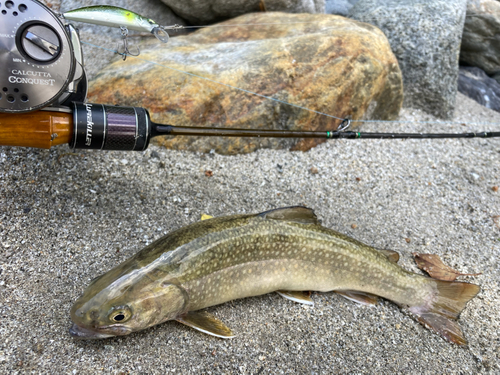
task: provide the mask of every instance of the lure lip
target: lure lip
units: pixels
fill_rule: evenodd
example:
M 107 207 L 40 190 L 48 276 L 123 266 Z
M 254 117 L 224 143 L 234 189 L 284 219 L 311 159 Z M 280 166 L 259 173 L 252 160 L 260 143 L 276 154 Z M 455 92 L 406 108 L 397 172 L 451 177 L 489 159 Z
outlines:
M 103 333 L 98 332 L 87 328 L 82 327 L 74 323 L 73 323 L 69 330 L 70 335 L 74 338 L 79 339 L 85 340 L 86 339 L 98 339 L 114 337 L 114 335 Z

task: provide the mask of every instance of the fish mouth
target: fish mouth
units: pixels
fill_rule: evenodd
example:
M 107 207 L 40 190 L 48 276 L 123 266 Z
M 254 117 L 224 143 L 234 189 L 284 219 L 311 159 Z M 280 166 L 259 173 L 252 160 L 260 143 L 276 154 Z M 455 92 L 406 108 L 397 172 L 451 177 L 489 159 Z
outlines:
M 89 329 L 79 326 L 78 325 L 73 323 L 69 330 L 70 335 L 74 338 L 86 340 L 87 339 L 100 339 L 114 337 L 114 335 L 110 334 L 102 333 Z

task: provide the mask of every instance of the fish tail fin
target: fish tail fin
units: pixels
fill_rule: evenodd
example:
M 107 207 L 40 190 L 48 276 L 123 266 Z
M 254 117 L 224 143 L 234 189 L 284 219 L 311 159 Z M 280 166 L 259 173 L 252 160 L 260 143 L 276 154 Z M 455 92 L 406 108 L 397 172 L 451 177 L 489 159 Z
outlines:
M 431 280 L 436 284 L 437 290 L 437 294 L 433 296 L 434 301 L 428 306 L 414 306 L 410 307 L 410 311 L 415 314 L 418 321 L 425 326 L 439 334 L 448 341 L 460 345 L 466 345 L 467 342 L 460 327 L 456 321 L 469 300 L 476 296 L 480 289 L 478 285 L 460 282 L 455 282 L 436 280 Z

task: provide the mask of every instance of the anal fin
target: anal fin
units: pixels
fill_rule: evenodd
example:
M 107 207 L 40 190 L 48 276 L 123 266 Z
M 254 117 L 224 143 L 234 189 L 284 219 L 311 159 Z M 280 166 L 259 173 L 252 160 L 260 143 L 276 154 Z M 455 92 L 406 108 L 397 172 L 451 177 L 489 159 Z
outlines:
M 226 339 L 231 338 L 235 336 L 229 328 L 221 321 L 211 314 L 205 311 L 191 311 L 176 319 L 176 320 L 181 323 L 191 327 L 197 330 L 210 335 Z
M 314 301 L 310 298 L 311 292 L 297 291 L 286 291 L 280 290 L 276 292 L 281 295 L 281 296 L 285 298 L 293 301 L 299 303 L 307 305 L 314 306 Z
M 358 303 L 369 306 L 373 306 L 377 304 L 378 300 L 378 296 L 368 293 L 361 292 L 348 290 L 349 291 L 334 291 L 338 294 L 344 297 L 345 298 L 355 302 Z

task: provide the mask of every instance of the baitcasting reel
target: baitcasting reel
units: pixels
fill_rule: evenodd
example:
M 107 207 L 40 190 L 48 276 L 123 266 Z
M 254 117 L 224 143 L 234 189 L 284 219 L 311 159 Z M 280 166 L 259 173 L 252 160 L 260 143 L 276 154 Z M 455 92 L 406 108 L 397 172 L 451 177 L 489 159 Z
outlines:
M 24 113 L 50 106 L 70 105 L 72 101 L 84 101 L 86 97 L 87 83 L 83 66 L 83 57 L 79 37 L 76 29 L 71 24 L 64 24 L 59 17 L 48 8 L 37 1 L 31 0 L 9 0 L 0 2 L 0 112 L 9 113 Z
M 148 112 L 142 108 L 127 107 L 85 103 L 87 92 L 87 81 L 83 65 L 83 56 L 79 36 L 76 29 L 45 6 L 36 0 L 9 0 L 0 2 L 0 118 L 0 145 L 25 145 L 45 148 L 58 143 L 52 142 L 60 140 L 63 133 L 69 135 L 70 148 L 120 150 L 136 150 L 141 151 L 147 148 L 151 135 L 151 125 Z M 61 123 L 62 119 L 55 115 L 45 118 L 43 114 L 24 121 L 27 126 L 19 127 L 17 138 L 11 139 L 16 123 L 10 115 L 17 114 L 25 114 L 41 109 L 52 112 L 67 113 L 73 119 L 66 121 L 70 129 L 60 130 L 37 130 L 35 122 Z M 24 142 L 25 138 L 35 137 L 50 138 L 38 142 Z M 33 129 L 26 129 L 30 124 Z

